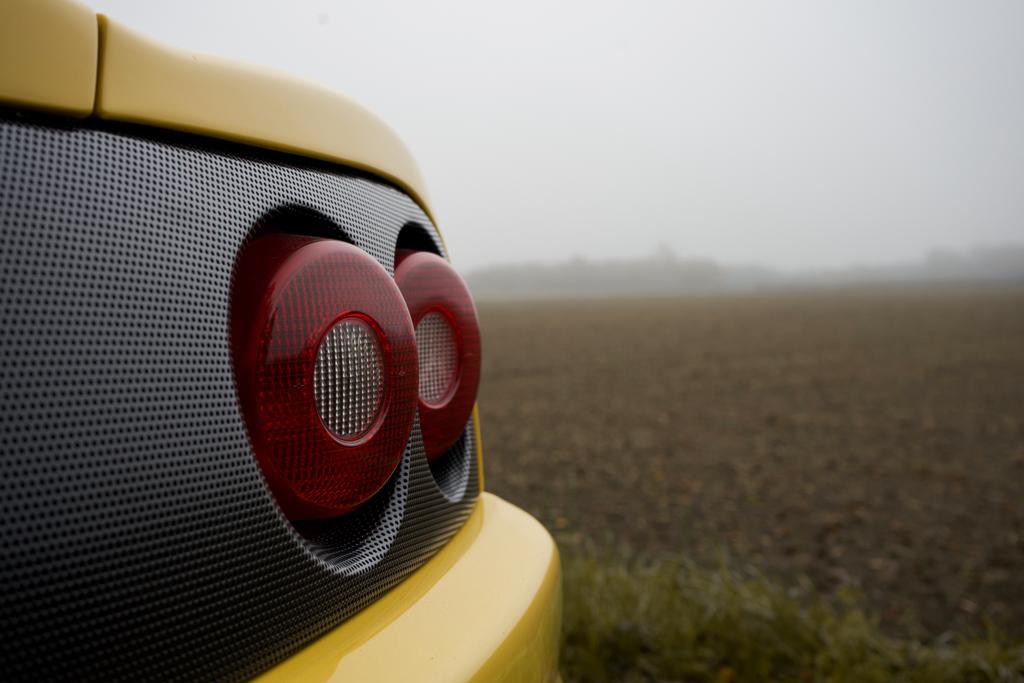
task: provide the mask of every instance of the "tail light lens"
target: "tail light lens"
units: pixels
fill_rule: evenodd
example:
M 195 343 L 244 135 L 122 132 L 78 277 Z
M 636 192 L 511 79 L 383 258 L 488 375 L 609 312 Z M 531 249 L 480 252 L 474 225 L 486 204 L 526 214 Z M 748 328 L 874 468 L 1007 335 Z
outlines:
M 289 235 L 271 235 L 254 239 L 241 254 L 236 271 L 232 303 L 232 342 L 240 400 L 257 458 L 282 509 L 292 519 L 324 518 L 343 514 L 361 505 L 385 485 L 401 460 L 415 416 L 418 373 L 414 329 L 402 295 L 394 280 L 376 260 L 350 243 Z
M 470 294 L 464 282 L 447 261 L 432 253 L 400 251 L 394 279 L 405 298 L 413 322 L 419 357 L 419 415 L 427 459 L 435 460 L 446 452 L 462 435 L 475 403 L 479 383 L 481 362 L 481 345 L 477 314 Z

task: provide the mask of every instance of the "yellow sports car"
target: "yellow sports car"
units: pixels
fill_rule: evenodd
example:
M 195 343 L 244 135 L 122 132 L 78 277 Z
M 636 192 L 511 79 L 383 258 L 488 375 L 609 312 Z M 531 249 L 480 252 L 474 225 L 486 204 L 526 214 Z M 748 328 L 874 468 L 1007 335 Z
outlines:
M 66 0 L 0 0 L 0 496 L 2 520 L 0 677 L 4 680 L 152 680 L 541 681 L 556 680 L 561 607 L 559 557 L 549 534 L 529 515 L 484 491 L 481 437 L 475 409 L 482 354 L 473 298 L 449 262 L 416 164 L 397 136 L 372 114 L 340 95 L 282 76 L 164 47 Z

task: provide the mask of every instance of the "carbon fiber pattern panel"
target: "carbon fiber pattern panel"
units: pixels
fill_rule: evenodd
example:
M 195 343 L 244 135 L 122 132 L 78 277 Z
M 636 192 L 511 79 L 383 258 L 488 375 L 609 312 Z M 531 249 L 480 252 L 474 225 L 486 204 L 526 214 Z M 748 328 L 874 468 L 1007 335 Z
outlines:
M 267 228 L 330 235 L 354 242 L 392 271 L 395 242 L 404 225 L 422 225 L 440 254 L 444 250 L 429 220 L 410 198 L 386 184 L 312 163 L 237 147 L 207 148 L 203 141 L 149 139 L 136 131 L 57 128 L 6 120 L 0 122 L 0 531 L 4 551 L 0 563 L 0 669 L 5 679 L 245 679 L 270 667 L 370 603 L 431 556 L 465 521 L 477 496 L 478 476 L 471 429 L 434 470 L 427 464 L 417 425 L 395 477 L 371 503 L 343 520 L 292 527 L 278 512 L 253 458 L 236 398 L 228 338 L 228 309 L 232 272 L 238 249 L 249 236 Z

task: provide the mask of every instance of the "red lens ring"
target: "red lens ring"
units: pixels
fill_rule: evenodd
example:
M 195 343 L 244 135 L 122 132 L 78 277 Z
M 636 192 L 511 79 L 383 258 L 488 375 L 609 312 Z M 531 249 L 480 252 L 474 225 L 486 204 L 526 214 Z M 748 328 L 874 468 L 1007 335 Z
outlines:
M 449 450 L 462 435 L 475 403 L 479 384 L 481 364 L 481 342 L 477 314 L 470 292 L 462 279 L 446 260 L 432 253 L 400 251 L 397 260 L 395 280 L 403 294 L 415 327 L 426 314 L 436 311 L 444 315 L 452 326 L 457 349 L 458 367 L 452 388 L 442 402 L 428 403 L 419 396 L 418 401 L 421 428 L 427 457 L 433 461 Z
M 281 508 L 290 519 L 326 518 L 346 514 L 369 499 L 386 484 L 402 458 L 415 415 L 418 373 L 413 326 L 402 296 L 393 279 L 377 261 L 353 245 L 335 240 L 276 234 L 257 238 L 245 247 L 237 266 L 232 301 L 232 342 L 240 400 L 256 456 Z M 343 441 L 331 434 L 323 423 L 315 401 L 313 383 L 314 362 L 325 335 L 346 316 L 366 320 L 377 335 L 383 361 L 384 388 L 376 420 L 357 440 Z

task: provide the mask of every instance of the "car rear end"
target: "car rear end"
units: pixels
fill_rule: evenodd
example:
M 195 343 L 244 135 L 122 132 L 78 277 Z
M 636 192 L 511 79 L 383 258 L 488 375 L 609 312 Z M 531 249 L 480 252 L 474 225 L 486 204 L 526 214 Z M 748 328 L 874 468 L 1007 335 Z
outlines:
M 551 680 L 556 679 L 561 595 L 557 550 L 534 519 L 483 490 L 481 438 L 474 406 L 481 350 L 471 297 L 449 263 L 416 166 L 397 137 L 375 117 L 342 97 L 291 79 L 164 48 L 76 4 L 16 1 L 0 8 L 0 459 L 3 542 L 0 649 L 5 680 L 49 679 L 328 680 Z

